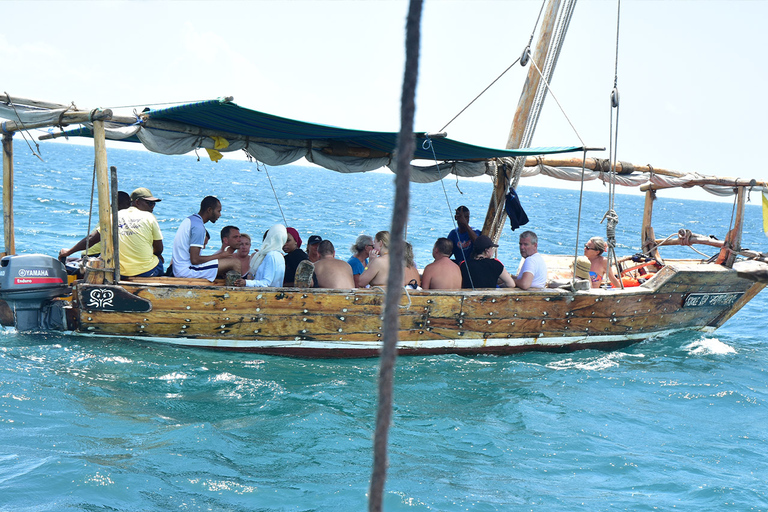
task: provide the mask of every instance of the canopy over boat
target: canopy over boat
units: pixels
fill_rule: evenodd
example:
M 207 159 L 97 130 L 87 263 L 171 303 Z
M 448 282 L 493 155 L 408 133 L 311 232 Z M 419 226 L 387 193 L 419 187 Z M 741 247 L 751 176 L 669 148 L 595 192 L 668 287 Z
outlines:
M 166 154 L 184 154 L 199 148 L 207 149 L 214 160 L 221 159 L 221 152 L 243 150 L 255 159 L 268 165 L 286 165 L 302 158 L 326 168 L 341 172 L 363 172 L 385 167 L 393 168 L 398 133 L 348 129 L 285 118 L 241 107 L 228 98 L 182 104 L 162 109 L 149 109 L 134 117 L 114 117 L 105 123 L 107 139 L 141 143 L 150 151 Z M 444 168 L 414 168 L 414 181 L 437 181 L 449 172 L 464 176 L 476 176 L 488 173 L 485 162 L 494 158 L 541 155 L 573 152 L 582 149 L 574 146 L 516 149 L 500 149 L 477 146 L 450 139 L 441 134 L 415 133 L 416 137 L 429 142 L 417 145 L 414 159 L 448 162 Z M 40 107 L 17 105 L 9 106 L 0 104 L 0 117 L 28 122 L 43 115 Z M 41 139 L 63 136 L 93 136 L 92 123 L 85 122 L 81 127 L 41 137 Z M 57 125 L 60 118 L 67 108 L 48 110 Z

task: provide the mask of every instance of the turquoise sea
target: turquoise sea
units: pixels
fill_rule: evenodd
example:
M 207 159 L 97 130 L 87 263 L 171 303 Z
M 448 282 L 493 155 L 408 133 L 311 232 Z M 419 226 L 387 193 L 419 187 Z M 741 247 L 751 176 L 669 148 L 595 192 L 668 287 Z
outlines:
M 510 357 L 401 357 L 397 363 L 385 506 L 387 511 L 661 510 L 768 511 L 768 350 L 765 315 L 768 293 L 764 291 L 716 333 L 686 333 L 646 341 L 617 352 L 584 351 L 571 354 L 532 354 Z M 176 348 L 134 339 L 108 339 L 50 334 L 19 334 L 8 329 L 0 334 L 0 511 L 366 511 L 376 406 L 377 359 L 305 360 Z M 166 260 L 177 225 L 197 208 L 203 195 L 216 194 L 223 202 L 223 215 L 210 234 L 230 223 L 255 236 L 285 217 L 305 238 L 315 233 L 332 240 L 344 258 L 357 235 L 389 228 L 392 196 L 392 174 L 343 175 L 315 168 L 291 166 L 258 170 L 255 164 L 230 158 L 214 164 L 204 155 L 171 157 L 111 148 L 108 163 L 117 167 L 122 190 L 146 187 L 164 200 L 154 209 L 166 239 Z M 16 252 L 55 254 L 87 233 L 93 154 L 91 147 L 41 142 L 43 161 L 32 156 L 20 136 L 15 139 Z M 429 262 L 432 242 L 452 229 L 452 209 L 463 203 L 472 210 L 472 225 L 481 225 L 490 194 L 490 183 L 448 179 L 442 184 L 414 185 L 408 233 L 420 267 Z M 572 253 L 575 242 L 578 192 L 522 186 L 518 191 L 544 252 Z M 663 198 L 661 193 L 653 215 L 657 238 L 686 227 L 699 234 L 725 235 L 733 204 Z M 643 197 L 618 195 L 620 256 L 637 252 Z M 599 223 L 607 207 L 606 195 L 586 193 L 580 243 L 606 229 Z M 766 252 L 768 240 L 762 232 L 758 192 L 747 210 L 744 246 Z M 500 260 L 514 269 L 518 263 L 517 236 L 507 229 L 501 239 Z M 688 248 L 664 248 L 662 256 L 701 257 Z

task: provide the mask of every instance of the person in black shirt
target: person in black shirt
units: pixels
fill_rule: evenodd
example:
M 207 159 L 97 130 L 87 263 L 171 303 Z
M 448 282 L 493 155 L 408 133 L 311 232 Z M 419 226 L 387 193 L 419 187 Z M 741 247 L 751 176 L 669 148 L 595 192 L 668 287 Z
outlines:
M 484 235 L 480 235 L 475 239 L 472 256 L 463 262 L 460 267 L 462 275 L 462 288 L 476 289 L 481 288 L 496 288 L 498 283 L 504 287 L 514 288 L 515 283 L 500 261 L 494 258 L 494 249 L 499 246 L 493 243 L 491 239 Z
M 286 266 L 283 286 L 288 287 L 293 287 L 294 285 L 296 270 L 300 262 L 308 259 L 308 255 L 300 248 L 302 241 L 298 232 L 295 228 L 287 227 L 287 240 L 283 248 L 285 255 L 285 262 Z

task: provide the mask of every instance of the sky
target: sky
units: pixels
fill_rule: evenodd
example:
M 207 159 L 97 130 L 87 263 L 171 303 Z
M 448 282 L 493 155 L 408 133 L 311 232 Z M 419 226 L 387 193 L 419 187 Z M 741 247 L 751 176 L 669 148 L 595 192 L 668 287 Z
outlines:
M 166 102 L 183 102 L 230 96 L 241 106 L 299 120 L 366 130 L 397 131 L 404 58 L 404 27 L 408 4 L 405 0 L 357 1 L 140 1 L 62 2 L 0 0 L 4 22 L 0 28 L 1 91 L 20 97 L 75 104 L 81 109 L 112 108 L 121 113 Z M 620 160 L 685 172 L 768 180 L 767 168 L 756 158 L 767 136 L 768 100 L 763 90 L 768 78 L 765 22 L 768 18 L 768 1 L 674 1 L 623 0 L 619 11 L 617 84 L 620 94 L 617 153 Z M 542 2 L 522 0 L 424 0 L 415 130 L 436 132 L 517 59 L 528 41 Z M 551 96 L 547 99 L 532 146 L 610 146 L 610 98 L 616 65 L 618 3 L 606 0 L 581 0 L 576 7 L 552 83 L 552 91 L 578 133 L 573 130 Z M 516 65 L 446 129 L 450 138 L 483 146 L 504 147 L 527 69 Z

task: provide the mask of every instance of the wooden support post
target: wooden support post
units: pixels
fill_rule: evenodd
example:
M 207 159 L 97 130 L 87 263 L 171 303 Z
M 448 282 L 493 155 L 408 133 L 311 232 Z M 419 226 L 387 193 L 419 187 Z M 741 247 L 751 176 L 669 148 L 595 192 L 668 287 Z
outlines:
M 13 202 L 14 179 L 13 160 L 13 146 L 12 133 L 2 135 L 3 169 L 3 210 L 4 232 L 4 245 L 6 255 L 15 255 L 15 238 L 14 225 Z
M 118 222 L 118 212 L 119 208 L 118 201 L 118 187 L 117 170 L 115 166 L 111 166 L 110 169 L 111 185 L 112 227 L 113 240 L 114 250 L 113 254 L 114 258 L 114 283 L 120 282 L 119 247 Z
M 114 240 L 113 236 L 109 169 L 107 163 L 104 122 L 96 119 L 93 123 L 95 158 L 99 211 L 99 219 L 101 242 L 101 258 L 104 262 L 104 267 L 106 272 L 105 279 L 109 283 L 113 280 L 112 269 L 114 269 Z
M 726 236 L 725 242 L 717 259 L 717 263 L 720 263 L 729 268 L 731 268 L 735 260 L 737 252 L 741 250 L 741 243 L 745 205 L 746 203 L 746 187 L 737 187 L 736 192 L 736 210 L 733 227 Z
M 538 69 L 543 71 L 557 20 L 557 14 L 560 8 L 560 0 L 549 0 L 536 47 L 533 57 L 539 69 L 530 63 L 528 74 L 518 104 L 510 131 L 506 149 L 519 149 L 541 79 Z M 497 179 L 483 227 L 481 232 L 497 241 L 503 224 L 504 200 L 511 178 L 512 168 L 508 168 L 506 179 Z
M 652 225 L 652 219 L 653 201 L 656 199 L 654 189 L 649 189 L 646 191 L 641 233 L 641 240 L 642 252 L 645 254 L 649 254 L 661 262 L 661 260 L 659 252 L 655 242 L 655 234 Z

